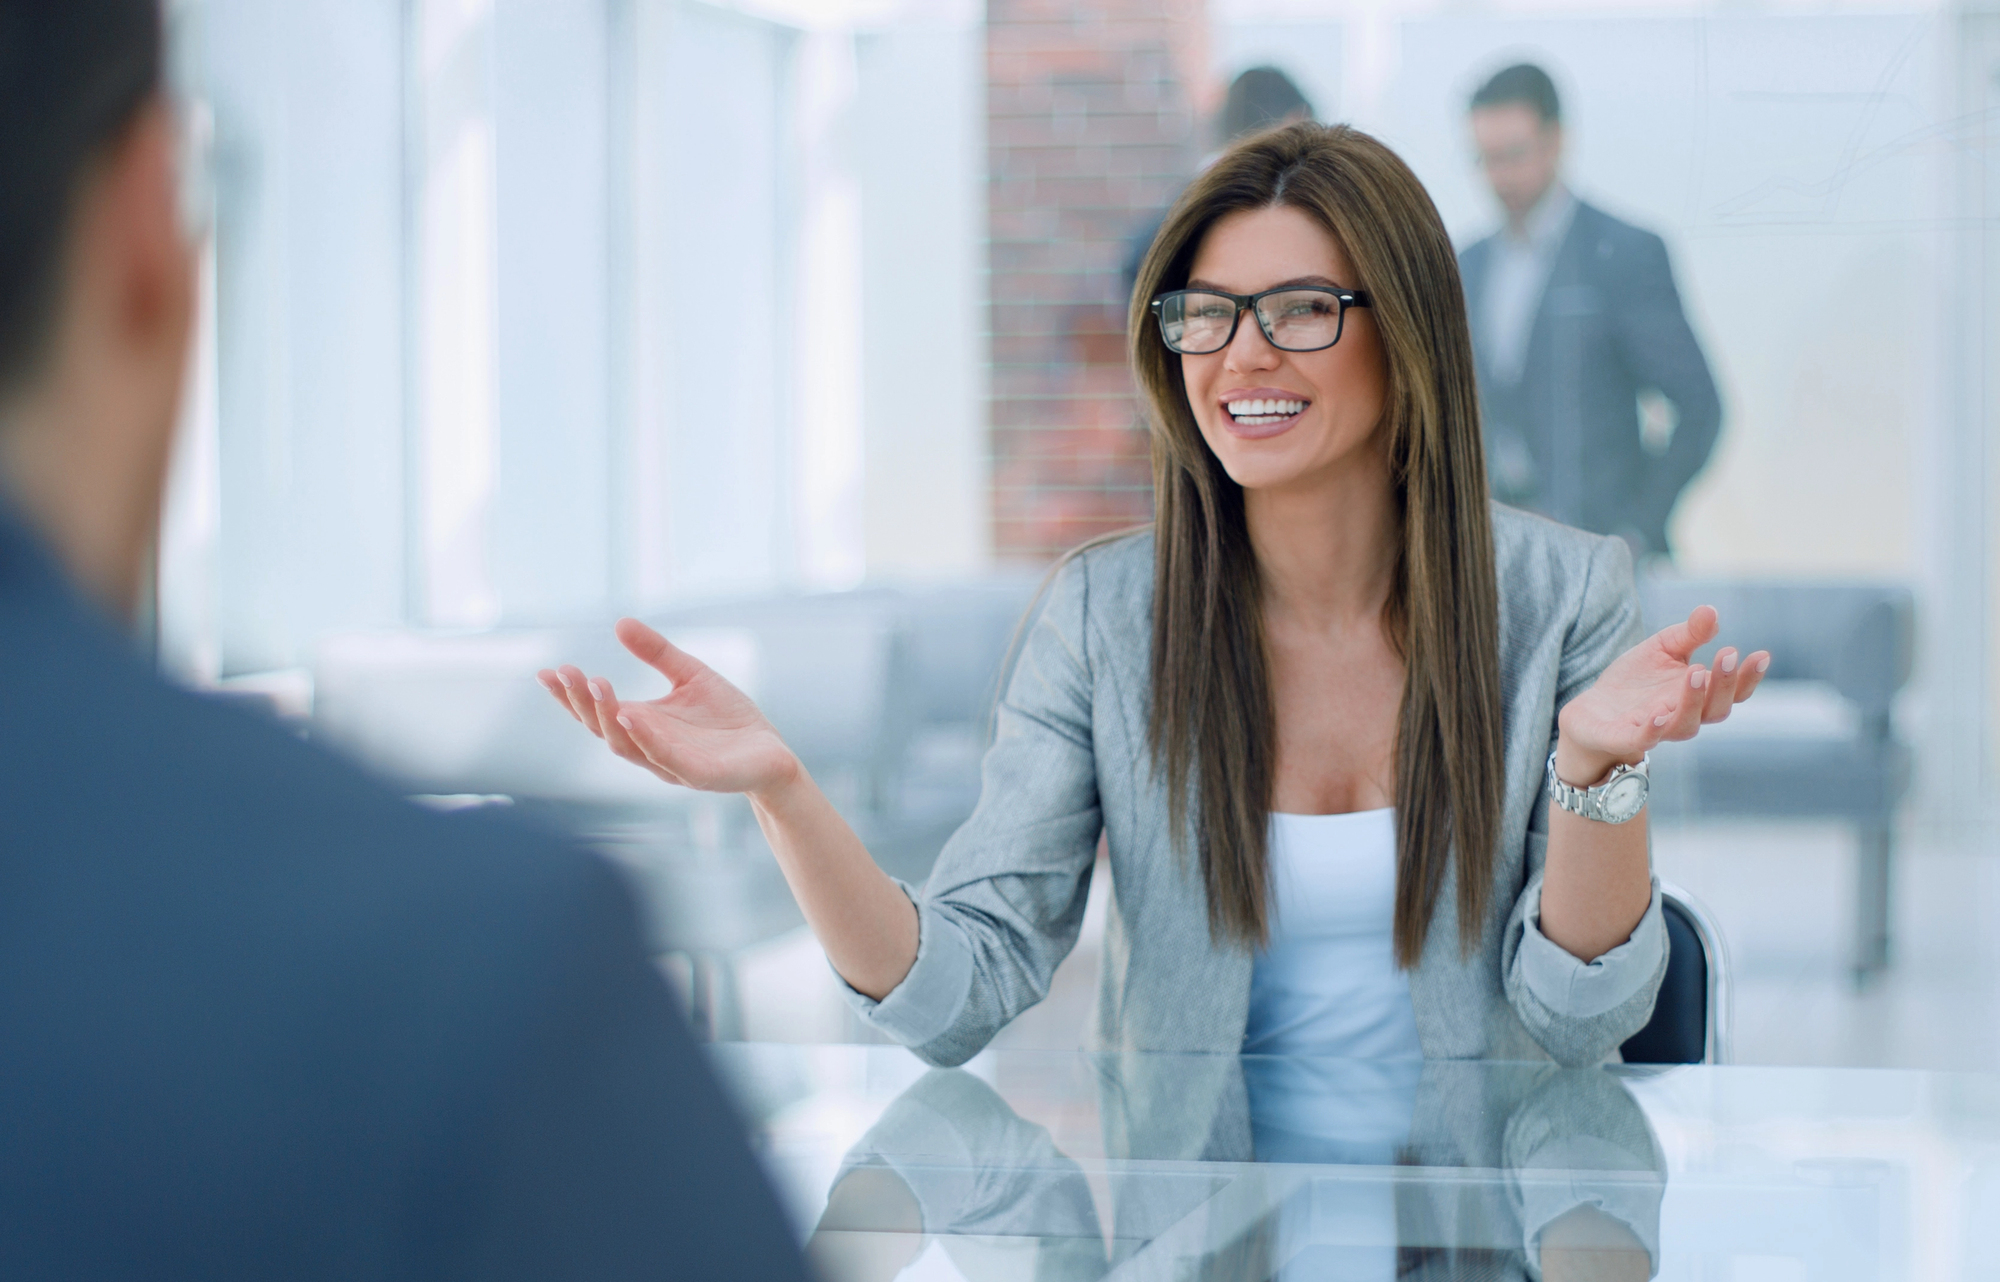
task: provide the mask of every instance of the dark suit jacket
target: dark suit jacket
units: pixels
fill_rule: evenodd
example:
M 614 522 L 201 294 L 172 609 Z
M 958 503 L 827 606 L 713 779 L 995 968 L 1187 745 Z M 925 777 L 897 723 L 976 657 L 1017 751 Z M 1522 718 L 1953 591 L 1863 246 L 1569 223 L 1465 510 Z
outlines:
M 1481 240 L 1461 252 L 1460 263 L 1474 336 L 1489 463 L 1496 498 L 1598 533 L 1635 535 L 1653 552 L 1669 552 L 1666 523 L 1682 490 L 1707 461 L 1722 418 L 1719 397 L 1706 361 L 1686 319 L 1662 239 L 1580 201 L 1534 318 L 1520 382 L 1509 386 L 1496 379 L 1480 346 L 1486 281 L 1496 236 Z M 1676 411 L 1677 423 L 1664 454 L 1650 454 L 1641 440 L 1637 395 L 1649 389 L 1660 392 Z
M 644 951 L 630 894 L 606 862 L 501 818 L 429 815 L 271 724 L 167 686 L 70 587 L 32 537 L 0 510 L 0 847 L 0 1274 L 8 1278 L 800 1278 L 792 1236 L 747 1148 L 740 1127 Z

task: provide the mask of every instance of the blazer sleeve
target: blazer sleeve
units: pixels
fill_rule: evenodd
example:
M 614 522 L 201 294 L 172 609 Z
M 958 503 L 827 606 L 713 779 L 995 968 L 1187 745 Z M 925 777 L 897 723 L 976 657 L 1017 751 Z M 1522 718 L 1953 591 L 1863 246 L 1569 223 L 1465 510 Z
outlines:
M 1623 362 L 1640 388 L 1657 390 L 1674 406 L 1678 420 L 1664 456 L 1649 459 L 1634 524 L 1639 530 L 1663 530 L 1682 491 L 1706 463 L 1714 447 L 1721 422 L 1721 402 L 1710 368 L 1686 317 L 1663 240 L 1650 232 L 1638 232 L 1633 239 L 1630 264 L 1612 307 L 1612 333 Z
M 489 1032 L 463 1048 L 457 1120 L 440 1120 L 439 1128 L 461 1134 L 431 1205 L 413 1217 L 413 1229 L 433 1235 L 423 1276 L 474 1279 L 647 1279 L 678 1277 L 806 1282 L 795 1237 L 747 1144 L 741 1123 L 644 948 L 635 907 L 621 877 L 599 858 L 553 850 L 510 896 L 516 904 L 507 938 L 494 940 L 480 963 L 458 978 L 457 1007 L 477 1011 Z
M 1660 1221 L 1668 1175 L 1665 1157 L 1644 1111 L 1618 1078 L 1594 1067 L 1554 1071 L 1508 1116 L 1502 1140 L 1502 1161 L 1509 1197 L 1522 1231 L 1522 1244 L 1534 1278 L 1540 1279 L 1541 1235 L 1545 1229 L 1577 1208 L 1591 1207 L 1606 1225 L 1618 1225 L 1630 1234 L 1623 1249 L 1643 1248 L 1651 1277 L 1659 1271 Z M 1617 1250 L 1616 1239 L 1603 1243 L 1606 1250 Z
M 1106 1270 L 1101 1224 L 1087 1179 L 1041 1125 L 1022 1119 L 990 1085 L 966 1071 L 933 1069 L 895 1100 L 843 1160 L 835 1185 L 857 1170 L 886 1168 L 900 1178 L 919 1208 L 923 1233 L 1039 1238 L 1037 1277 L 1101 1277 Z M 853 1215 L 820 1227 L 840 1231 L 908 1231 L 901 1225 L 871 1222 L 875 1208 L 857 1204 Z M 1079 1251 L 1077 1271 L 1047 1269 L 1049 1255 Z
M 848 999 L 862 1018 L 936 1066 L 956 1066 L 981 1050 L 1002 1027 L 1046 995 L 1052 975 L 1078 938 L 1102 824 L 1092 730 L 1093 681 L 1088 651 L 1088 554 L 1065 565 L 1050 590 L 1048 603 L 1029 633 L 998 711 L 995 739 L 983 759 L 981 794 L 971 817 L 946 843 L 922 893 L 910 892 L 919 914 L 919 950 L 908 976 L 878 1003 L 849 988 Z
M 1649 906 L 1627 940 L 1588 964 L 1542 935 L 1539 916 L 1548 837 L 1548 805 L 1538 797 L 1531 809 L 1524 856 L 1525 885 L 1508 920 L 1501 950 L 1506 997 L 1536 1041 L 1558 1062 L 1572 1067 L 1601 1061 L 1648 1021 L 1666 966 L 1667 948 L 1658 881 L 1654 878 Z M 1568 630 L 1561 657 L 1555 711 L 1589 688 L 1611 661 L 1641 640 L 1640 613 L 1628 549 L 1620 539 L 1598 539 L 1585 576 L 1579 612 Z M 1554 747 L 1557 727 L 1552 719 L 1537 767 Z

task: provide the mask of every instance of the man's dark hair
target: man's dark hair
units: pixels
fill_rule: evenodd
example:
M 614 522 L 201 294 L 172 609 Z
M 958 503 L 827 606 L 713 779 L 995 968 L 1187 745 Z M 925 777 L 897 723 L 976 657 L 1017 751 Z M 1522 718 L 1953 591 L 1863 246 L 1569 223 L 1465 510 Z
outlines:
M 1556 88 L 1550 76 L 1539 66 L 1528 62 L 1507 66 L 1493 75 L 1472 96 L 1470 109 L 1514 105 L 1528 106 L 1536 112 L 1544 124 L 1560 123 L 1560 104 Z
M 1222 142 L 1227 143 L 1246 135 L 1295 118 L 1312 119 L 1312 104 L 1284 72 L 1273 66 L 1257 66 L 1240 73 L 1230 85 L 1221 117 Z
M 11 387 L 34 366 L 51 334 L 69 223 L 76 193 L 89 164 L 128 127 L 161 86 L 163 33 L 159 0 L 0 0 L 0 388 Z

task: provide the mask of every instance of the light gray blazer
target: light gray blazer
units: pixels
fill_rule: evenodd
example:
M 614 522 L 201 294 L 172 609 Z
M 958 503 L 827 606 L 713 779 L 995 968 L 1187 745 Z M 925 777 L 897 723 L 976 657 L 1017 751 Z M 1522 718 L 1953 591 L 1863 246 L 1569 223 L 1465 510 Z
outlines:
M 1240 1053 L 1255 955 L 1247 946 L 1213 939 L 1191 831 L 1181 857 L 1170 837 L 1166 793 L 1147 748 L 1154 540 L 1145 533 L 1092 549 L 1063 567 L 1008 683 L 974 814 L 947 843 L 916 902 L 921 926 L 918 958 L 901 984 L 878 1003 L 848 990 L 861 1017 L 936 1065 L 958 1065 L 979 1051 L 1009 1021 L 1045 996 L 1053 973 L 1077 940 L 1100 832 L 1108 844 L 1112 893 L 1090 1049 Z M 1574 1066 L 1603 1060 L 1648 1020 L 1665 967 L 1666 945 L 1658 892 L 1629 940 L 1587 965 L 1548 940 L 1537 927 L 1548 826 L 1543 776 L 1559 709 L 1640 637 L 1638 604 L 1626 545 L 1495 504 L 1493 518 L 1499 603 L 1506 790 L 1494 892 L 1476 951 L 1461 954 L 1454 882 L 1442 886 L 1423 955 L 1409 977 L 1419 1036 L 1427 1058 L 1547 1059 Z

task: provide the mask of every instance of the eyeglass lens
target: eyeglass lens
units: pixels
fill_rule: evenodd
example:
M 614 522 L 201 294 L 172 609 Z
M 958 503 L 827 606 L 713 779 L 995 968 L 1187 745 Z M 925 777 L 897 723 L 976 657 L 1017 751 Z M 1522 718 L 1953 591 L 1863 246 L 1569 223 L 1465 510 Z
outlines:
M 1316 350 L 1332 345 L 1341 333 L 1341 303 L 1335 295 L 1321 290 L 1295 290 L 1266 295 L 1254 305 L 1266 337 L 1279 349 L 1294 351 Z M 1234 299 L 1223 295 L 1189 291 L 1168 297 L 1161 308 L 1162 335 L 1169 349 L 1186 354 L 1206 354 L 1219 351 L 1230 342 L 1238 310 Z

